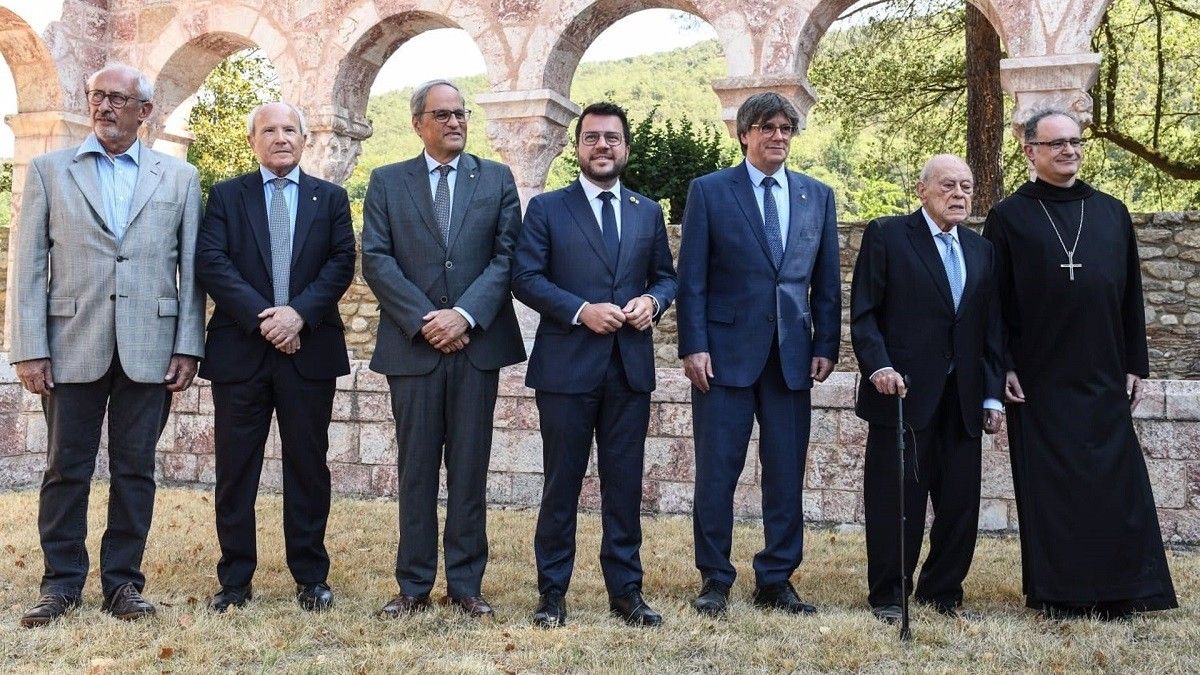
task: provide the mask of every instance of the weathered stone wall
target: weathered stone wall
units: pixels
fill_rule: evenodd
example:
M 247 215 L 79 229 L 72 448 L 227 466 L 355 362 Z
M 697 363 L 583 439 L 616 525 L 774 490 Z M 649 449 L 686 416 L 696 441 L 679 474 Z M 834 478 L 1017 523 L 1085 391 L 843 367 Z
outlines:
M 1200 379 L 1200 279 L 1196 276 L 1200 265 L 1200 211 L 1184 213 L 1139 214 L 1133 217 L 1140 246 L 1152 377 L 1163 379 Z M 356 270 L 355 282 L 341 303 L 342 315 L 347 325 L 347 341 L 357 358 L 369 358 L 373 351 L 379 315 L 373 295 Z M 839 224 L 842 269 L 843 325 L 839 370 L 854 371 L 856 362 L 849 341 L 849 293 L 853 269 L 865 223 Z M 656 328 L 655 339 L 658 366 L 677 366 L 675 311 L 671 307 Z M 668 232 L 674 257 L 678 261 L 679 225 L 669 225 Z M 525 326 L 527 337 L 532 337 L 532 328 L 536 326 L 536 314 L 530 314 L 530 325 Z M 981 220 L 973 224 L 978 230 Z
M 1136 417 L 1166 541 L 1200 543 L 1200 382 L 1152 380 Z M 841 371 L 813 390 L 813 422 L 803 506 L 809 522 L 863 523 L 861 487 L 866 426 L 852 413 L 857 375 Z M 329 461 L 335 488 L 339 493 L 389 497 L 397 494 L 396 450 L 386 380 L 356 360 L 352 374 L 339 379 L 330 434 Z M 646 513 L 689 514 L 692 505 L 694 469 L 689 385 L 676 368 L 659 369 L 646 450 L 643 508 Z M 492 506 L 526 508 L 538 505 L 542 484 L 542 458 L 537 411 L 531 390 L 523 387 L 524 367 L 514 366 L 502 372 L 487 495 Z M 214 480 L 212 387 L 202 381 L 177 398 L 159 446 L 158 474 L 167 483 L 210 486 Z M 45 462 L 46 434 L 39 399 L 22 390 L 8 364 L 0 362 L 0 489 L 37 485 Z M 1004 433 L 984 440 L 982 501 L 979 527 L 987 531 L 1013 530 L 1018 525 Z M 761 517 L 761 486 L 755 434 L 735 499 L 737 513 L 744 517 Z M 273 427 L 268 442 L 262 487 L 268 490 L 281 489 L 281 464 L 278 434 Z M 591 510 L 599 507 L 599 481 L 592 458 L 580 502 Z M 107 466 L 102 453 L 97 475 L 104 476 Z

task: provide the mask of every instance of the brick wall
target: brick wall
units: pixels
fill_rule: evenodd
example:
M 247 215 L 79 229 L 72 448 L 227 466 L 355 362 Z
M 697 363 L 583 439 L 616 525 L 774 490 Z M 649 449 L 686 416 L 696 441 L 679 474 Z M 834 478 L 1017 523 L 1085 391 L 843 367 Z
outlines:
M 1151 380 L 1135 422 L 1143 444 L 1165 540 L 1200 544 L 1200 381 Z M 813 390 L 813 425 L 806 477 L 805 512 L 811 522 L 860 523 L 864 520 L 861 493 L 865 425 L 852 412 L 857 375 L 841 371 Z M 352 374 L 339 379 L 335 400 L 329 459 L 335 490 L 346 495 L 395 496 L 397 487 L 396 452 L 386 381 L 356 360 Z M 647 513 L 688 514 L 691 508 L 694 469 L 688 384 L 677 368 L 659 369 L 646 452 L 643 508 Z M 523 387 L 524 367 L 516 366 L 502 372 L 488 485 L 488 502 L 499 507 L 536 507 L 541 493 L 541 445 L 532 391 Z M 214 479 L 211 387 L 202 382 L 175 398 L 174 410 L 159 445 L 158 472 L 165 483 L 211 485 Z M 8 365 L 0 361 L 0 489 L 37 485 L 45 462 L 46 435 L 38 398 L 23 392 Z M 984 440 L 983 481 L 980 528 L 987 531 L 1015 530 L 1017 523 L 1005 436 L 1001 434 Z M 753 439 L 736 498 L 736 512 L 743 517 L 760 517 L 760 473 Z M 279 436 L 273 428 L 268 442 L 263 484 L 266 490 L 280 490 Z M 599 508 L 599 485 L 593 460 L 585 482 L 580 504 L 591 509 Z M 107 466 L 102 455 L 97 474 L 103 476 Z

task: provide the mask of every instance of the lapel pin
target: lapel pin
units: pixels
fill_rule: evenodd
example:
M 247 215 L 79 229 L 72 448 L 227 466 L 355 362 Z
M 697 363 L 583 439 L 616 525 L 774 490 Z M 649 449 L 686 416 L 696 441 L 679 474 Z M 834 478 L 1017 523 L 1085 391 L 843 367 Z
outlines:
M 801 196 L 801 198 L 802 200 L 806 200 L 806 195 L 802 193 Z
M 474 173 L 470 173 L 468 177 L 472 179 L 475 178 L 475 174 Z
M 640 203 L 638 199 L 634 196 L 631 195 L 629 198 L 630 203 L 634 204 L 636 205 Z
M 312 197 L 312 201 L 317 201 L 317 197 L 315 195 L 313 196 Z

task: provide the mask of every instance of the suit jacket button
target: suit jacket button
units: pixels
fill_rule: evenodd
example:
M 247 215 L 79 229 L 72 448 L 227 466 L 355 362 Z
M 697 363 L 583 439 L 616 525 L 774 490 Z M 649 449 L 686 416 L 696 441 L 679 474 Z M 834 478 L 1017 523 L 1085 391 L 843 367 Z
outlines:
M 449 260 L 446 260 L 444 264 L 446 269 L 452 269 L 454 266 L 453 262 Z
M 115 294 L 109 296 L 110 301 L 115 301 L 116 296 L 115 297 Z
M 948 360 L 952 359 L 954 355 L 950 352 L 946 352 L 945 354 L 944 352 L 944 357 Z
M 446 304 L 448 303 L 448 297 L 446 296 L 441 296 L 439 300 L 441 304 L 445 305 Z
M 767 318 L 769 322 L 774 322 L 775 320 L 775 315 L 773 314 L 769 314 Z
M 119 256 L 116 258 L 117 262 L 123 262 L 129 259 L 123 256 Z

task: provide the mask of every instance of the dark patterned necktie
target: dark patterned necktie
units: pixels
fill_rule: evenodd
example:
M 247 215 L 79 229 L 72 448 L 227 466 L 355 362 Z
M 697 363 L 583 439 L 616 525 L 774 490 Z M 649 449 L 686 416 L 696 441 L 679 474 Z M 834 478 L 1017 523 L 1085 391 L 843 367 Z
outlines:
M 777 182 L 772 176 L 765 176 L 761 183 L 764 190 L 763 209 L 763 223 L 764 231 L 773 260 L 776 266 L 781 265 L 784 251 L 777 207 L 772 191 Z
M 450 193 L 448 183 L 448 174 L 454 168 L 449 165 L 441 165 L 436 168 L 440 175 L 435 193 L 434 204 L 434 215 L 444 243 L 448 246 L 449 241 L 449 225 L 451 208 Z
M 614 266 L 618 260 L 620 243 L 613 202 L 615 195 L 609 191 L 603 191 L 598 195 L 602 202 L 601 217 L 602 233 L 607 253 Z
M 288 178 L 278 177 L 272 180 L 274 189 L 270 205 L 268 221 L 270 236 L 274 306 L 282 306 L 288 304 L 291 248 L 291 228 L 290 215 L 284 192 L 288 182 Z

